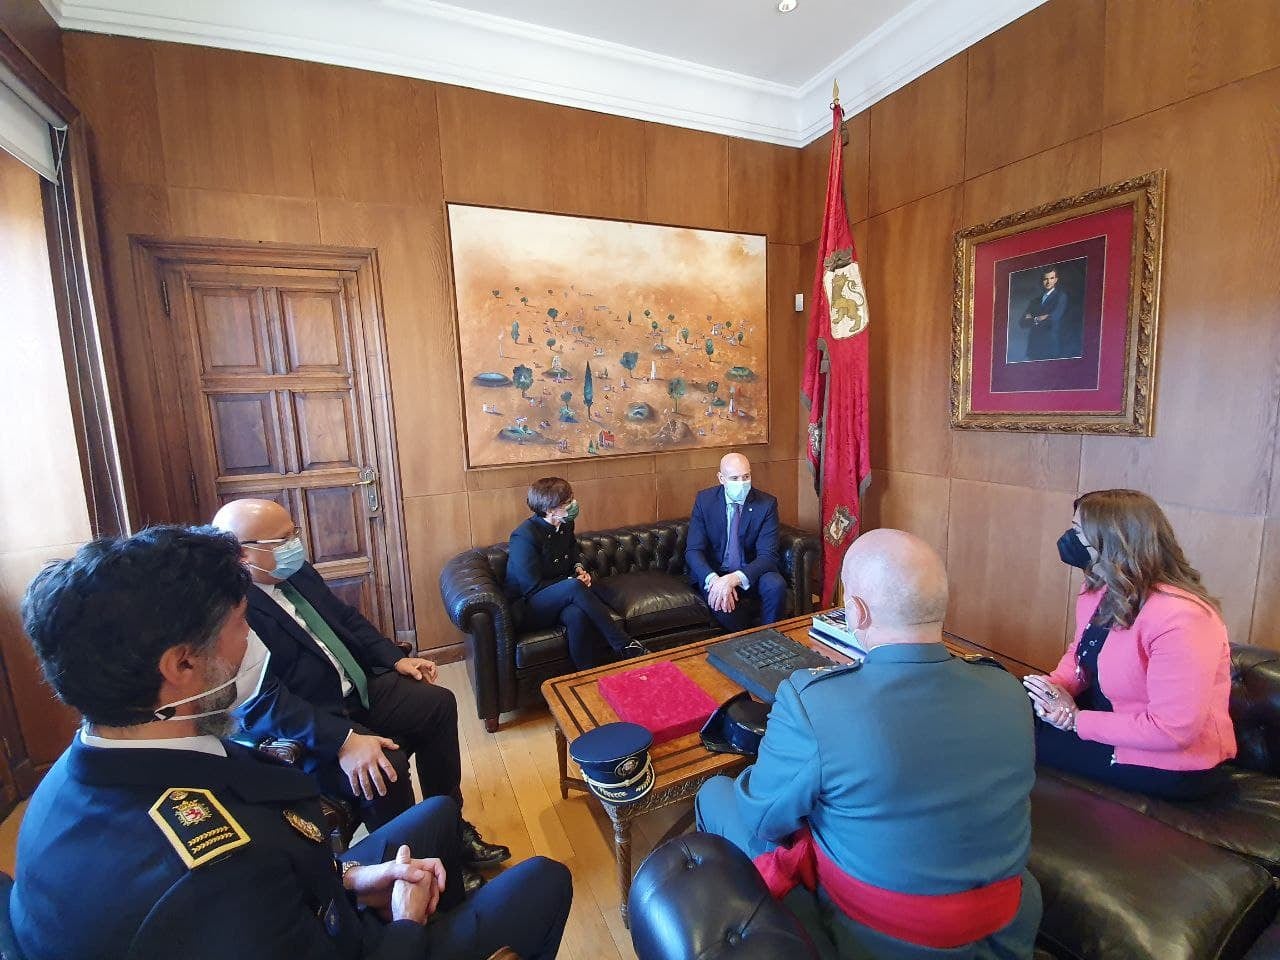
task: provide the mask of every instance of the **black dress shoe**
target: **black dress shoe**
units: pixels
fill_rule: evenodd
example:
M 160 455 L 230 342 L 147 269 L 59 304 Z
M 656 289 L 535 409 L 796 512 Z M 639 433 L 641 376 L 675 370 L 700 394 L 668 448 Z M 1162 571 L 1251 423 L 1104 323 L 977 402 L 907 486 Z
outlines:
M 471 867 L 487 867 L 496 866 L 511 858 L 509 847 L 485 842 L 474 825 L 464 819 L 461 823 L 461 837 L 464 862 Z
M 619 653 L 619 659 L 630 659 L 646 655 L 651 652 L 640 640 L 632 639 L 625 645 Z
M 464 896 L 469 896 L 484 885 L 487 881 L 483 875 L 476 871 L 466 867 L 462 867 L 462 887 Z

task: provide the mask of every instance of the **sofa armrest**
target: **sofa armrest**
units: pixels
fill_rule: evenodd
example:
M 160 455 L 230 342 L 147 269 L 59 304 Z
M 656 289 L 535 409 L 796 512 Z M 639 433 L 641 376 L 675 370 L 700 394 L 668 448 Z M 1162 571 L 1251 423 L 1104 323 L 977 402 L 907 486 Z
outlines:
M 510 605 L 484 554 L 475 549 L 452 557 L 440 574 L 440 591 L 446 612 L 456 627 L 468 635 L 468 665 L 476 697 L 478 715 L 495 728 L 499 713 L 515 706 L 515 639 Z
M 632 942 L 639 960 L 671 960 L 727 958 L 738 960 L 801 960 L 820 956 L 797 917 L 771 897 L 756 869 L 743 852 L 723 838 L 705 833 L 695 833 L 670 840 L 653 851 L 640 867 L 631 886 L 628 902 Z
M 778 536 L 782 571 L 789 584 L 791 596 L 791 605 L 793 616 L 814 611 L 813 595 L 818 591 L 817 577 L 821 558 L 821 543 L 818 535 L 786 525 L 780 525 Z

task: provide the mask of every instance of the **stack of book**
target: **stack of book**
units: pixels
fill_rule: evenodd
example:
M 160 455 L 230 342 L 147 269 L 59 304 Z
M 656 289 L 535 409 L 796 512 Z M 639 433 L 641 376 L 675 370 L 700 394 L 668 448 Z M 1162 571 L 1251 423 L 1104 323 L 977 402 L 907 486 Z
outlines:
M 810 637 L 830 647 L 840 653 L 860 662 L 866 658 L 866 653 L 858 643 L 852 630 L 847 627 L 844 610 L 834 610 L 814 615 L 809 632 Z

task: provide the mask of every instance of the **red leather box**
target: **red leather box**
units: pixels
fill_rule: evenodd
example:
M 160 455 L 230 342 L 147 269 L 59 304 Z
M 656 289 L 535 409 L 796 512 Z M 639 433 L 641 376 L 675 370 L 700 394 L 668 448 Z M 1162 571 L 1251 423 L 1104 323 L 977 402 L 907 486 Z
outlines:
M 655 745 L 701 729 L 718 705 L 711 697 L 671 661 L 661 661 L 600 678 L 599 685 L 601 694 L 622 720 L 642 725 L 653 734 Z

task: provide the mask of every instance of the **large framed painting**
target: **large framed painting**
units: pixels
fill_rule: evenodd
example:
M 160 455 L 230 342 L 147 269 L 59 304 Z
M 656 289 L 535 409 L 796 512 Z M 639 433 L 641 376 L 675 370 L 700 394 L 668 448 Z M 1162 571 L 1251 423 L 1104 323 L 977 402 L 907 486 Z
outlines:
M 1165 171 L 1157 171 L 959 231 L 955 237 L 951 426 L 964 429 L 1142 435 L 1151 435 L 1164 203 Z
M 468 468 L 649 453 L 675 449 L 736 446 L 768 442 L 766 242 L 763 236 L 452 204 L 448 208 Z

